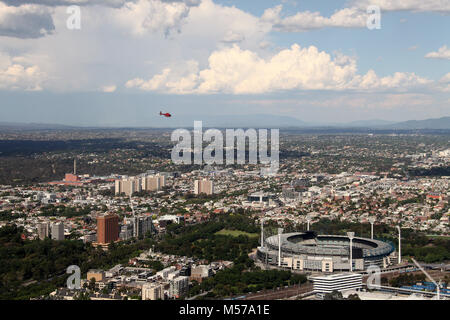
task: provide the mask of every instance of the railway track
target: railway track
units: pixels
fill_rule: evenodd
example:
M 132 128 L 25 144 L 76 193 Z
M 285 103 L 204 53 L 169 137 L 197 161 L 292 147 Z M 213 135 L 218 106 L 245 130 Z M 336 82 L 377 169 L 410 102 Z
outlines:
M 307 285 L 295 286 L 291 286 L 291 287 L 272 290 L 267 290 L 245 296 L 244 300 L 270 300 L 285 299 L 310 292 L 313 290 L 312 284 L 305 284 Z

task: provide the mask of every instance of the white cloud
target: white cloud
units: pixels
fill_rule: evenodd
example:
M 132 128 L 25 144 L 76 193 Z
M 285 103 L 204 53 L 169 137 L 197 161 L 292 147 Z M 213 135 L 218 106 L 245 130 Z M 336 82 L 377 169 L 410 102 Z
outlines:
M 26 39 L 27 38 L 37 38 L 42 37 L 53 32 L 55 28 L 51 15 L 50 9 L 35 5 L 26 5 L 18 7 L 8 6 L 0 2 L 0 36 L 14 37 Z
M 152 4 L 147 4 L 143 1 L 117 8 L 98 6 L 87 6 L 82 8 L 82 30 L 69 30 L 66 26 L 67 14 L 65 6 L 57 6 L 47 9 L 51 11 L 56 31 L 50 36 L 28 41 L 12 37 L 0 37 L 0 49 L 28 58 L 29 65 L 38 65 L 49 77 L 44 85 L 46 89 L 59 92 L 100 90 L 105 84 L 124 83 L 131 78 L 145 78 L 150 74 L 156 74 L 166 67 L 173 67 L 178 61 L 195 60 L 204 65 L 213 50 L 227 45 L 223 40 L 239 42 L 241 47 L 259 51 L 259 44 L 264 40 L 271 27 L 260 23 L 259 18 L 237 8 L 220 5 L 210 0 L 203 0 L 197 5 L 188 1 L 168 1 L 152 0 Z M 177 20 L 177 10 L 173 13 L 169 8 L 187 7 L 189 12 L 186 17 Z M 167 19 L 150 22 L 148 18 L 155 14 L 161 20 L 160 11 L 167 15 L 172 15 L 175 19 Z M 17 10 L 22 7 L 10 7 Z M 170 36 L 164 37 L 168 31 Z M 176 33 L 181 29 L 181 34 Z
M 367 20 L 369 16 L 367 10 L 369 6 L 379 6 L 382 12 L 393 11 L 430 12 L 446 13 L 450 13 L 450 0 L 404 0 L 400 1 L 386 0 L 353 0 L 349 2 L 349 7 L 337 10 L 329 17 L 322 16 L 320 12 L 302 11 L 290 16 L 283 17 L 282 12 L 282 5 L 266 9 L 261 17 L 261 21 L 271 24 L 276 31 L 289 32 L 299 32 L 306 31 L 328 27 L 351 28 L 363 28 L 367 27 Z M 407 21 L 403 18 L 401 22 Z
M 116 85 L 105 85 L 107 86 L 103 86 L 99 89 L 103 92 L 107 93 L 111 93 L 116 91 L 117 87 Z
M 227 43 L 239 43 L 246 47 L 258 48 L 259 43 L 265 40 L 266 35 L 271 31 L 271 24 L 261 22 L 259 18 L 237 8 L 220 5 L 215 3 L 211 0 L 202 0 L 201 4 L 197 7 L 191 8 L 186 24 L 183 28 L 182 32 L 184 38 L 188 37 L 197 45 L 199 41 L 208 42 L 211 44 L 209 52 L 218 46 L 218 42 Z
M 356 75 L 352 82 L 351 87 L 369 90 L 374 89 L 397 89 L 404 92 L 407 88 L 417 86 L 423 86 L 431 83 L 432 81 L 418 76 L 414 73 L 409 73 L 395 72 L 392 76 L 388 76 L 380 78 L 377 76 L 373 70 L 369 70 L 364 76 Z
M 198 6 L 201 2 L 201 0 L 160 0 L 163 2 L 173 3 L 176 2 L 182 2 L 186 4 L 188 6 Z
M 48 6 L 68 6 L 72 5 L 87 6 L 93 5 L 100 6 L 116 8 L 120 8 L 127 3 L 133 3 L 139 0 L 0 0 L 0 1 L 12 6 L 20 6 L 26 4 L 38 4 Z M 184 3 L 189 6 L 197 6 L 202 0 L 161 0 L 162 2 L 171 3 Z M 152 1 L 154 0 L 147 0 Z
M 129 2 L 114 14 L 118 22 L 124 26 L 131 28 L 133 34 L 140 35 L 161 31 L 166 36 L 173 32 L 181 32 L 181 27 L 189 13 L 190 7 L 183 2 L 175 1 L 170 2 L 157 0 L 139 0 L 135 3 Z
M 37 65 L 28 65 L 20 62 L 27 60 L 20 57 L 11 57 L 8 55 L 0 52 L 0 90 L 19 90 L 38 91 L 42 90 L 42 84 L 46 78 L 46 74 L 41 71 Z
M 438 81 L 437 88 L 438 90 L 444 92 L 450 92 L 450 72 L 446 74 Z
M 279 5 L 273 8 L 266 9 L 261 18 L 261 21 L 271 23 L 276 31 L 291 32 L 298 32 L 329 27 L 361 28 L 366 26 L 367 17 L 368 17 L 367 13 L 354 7 L 341 9 L 337 11 L 329 17 L 324 17 L 318 12 L 303 11 L 291 16 L 281 17 L 282 5 Z
M 191 62 L 189 69 L 180 75 L 179 68 L 167 68 L 147 81 L 140 78 L 127 82 L 127 88 L 135 87 L 143 90 L 179 94 L 195 93 L 200 94 L 222 93 L 241 94 L 257 94 L 288 90 L 346 90 L 350 89 L 359 90 L 378 90 L 393 89 L 404 90 L 408 87 L 430 84 L 430 80 L 422 78 L 412 73 L 403 73 L 397 72 L 390 76 L 379 78 L 372 69 L 364 75 L 357 74 L 357 68 L 355 59 L 339 54 L 333 59 L 331 55 L 314 47 L 302 48 L 296 44 L 290 48 L 281 51 L 266 60 L 249 50 L 243 50 L 236 45 L 230 48 L 215 51 L 210 55 L 208 67 L 202 70 L 198 69 L 198 64 Z
M 51 7 L 59 7 L 72 5 L 89 6 L 98 6 L 94 9 L 99 11 L 103 8 L 112 8 L 114 11 L 109 12 L 121 25 L 131 29 L 133 33 L 139 35 L 162 31 L 167 37 L 172 31 L 179 32 L 183 22 L 189 13 L 189 9 L 199 5 L 200 0 L 0 0 L 0 35 L 22 38 L 33 38 L 42 37 L 53 32 L 55 28 L 53 23 Z M 84 7 L 82 13 L 83 20 L 89 9 Z
M 235 31 L 229 30 L 225 36 L 222 40 L 222 42 L 227 43 L 237 43 L 241 42 L 246 39 L 245 38 L 242 34 L 234 32 Z
M 140 78 L 137 78 L 127 81 L 125 85 L 128 88 L 132 88 L 136 87 L 146 91 L 164 91 L 176 94 L 184 94 L 193 92 L 198 83 L 198 74 L 199 67 L 197 62 L 193 61 L 188 61 L 187 63 L 178 65 L 172 68 L 165 68 L 161 73 L 156 75 L 149 80 L 145 80 Z
M 429 12 L 450 13 L 450 0 L 384 0 L 352 0 L 350 4 L 354 6 L 364 10 L 370 5 L 376 5 L 380 7 L 382 11 L 401 11 L 424 12 Z
M 426 58 L 443 59 L 445 59 L 450 60 L 450 48 L 446 48 L 448 47 L 445 45 L 440 48 L 439 48 L 437 52 L 430 52 L 425 55 Z
M 283 18 L 281 14 L 282 6 L 266 10 L 261 18 L 232 6 L 220 5 L 211 0 L 133 0 L 120 7 L 111 5 L 97 6 L 86 6 L 82 8 L 82 30 L 72 31 L 66 28 L 66 8 L 56 4 L 74 0 L 47 0 L 54 8 L 39 7 L 52 12 L 56 30 L 51 36 L 31 41 L 0 37 L 0 46 L 17 55 L 28 57 L 27 64 L 15 60 L 14 64 L 30 67 L 39 66 L 41 71 L 50 76 L 46 80 L 44 88 L 57 91 L 101 90 L 113 83 L 126 83 L 128 88 L 139 88 L 143 90 L 182 94 L 192 93 L 207 94 L 216 92 L 252 94 L 288 90 L 370 90 L 395 89 L 429 83 L 413 73 L 400 73 L 381 78 L 372 71 L 358 75 L 355 59 L 346 56 L 318 51 L 316 47 L 302 48 L 296 46 L 283 50 L 277 48 L 271 33 L 273 22 L 289 30 L 300 30 L 330 26 L 365 26 L 365 22 L 351 8 L 339 10 L 329 17 L 321 17 L 316 13 L 305 13 L 310 20 L 298 19 L 299 15 Z M 9 7 L 18 10 L 30 5 Z M 230 43 L 240 45 L 229 48 Z M 161 35 L 170 35 L 169 40 Z M 34 2 L 24 0 L 20 3 Z M 40 28 L 33 28 L 34 33 Z
M 446 83 L 450 83 L 450 72 L 449 72 L 440 79 L 440 82 Z
M 136 0 L 0 0 L 8 5 L 15 6 L 20 6 L 26 4 L 38 4 L 48 6 L 63 6 L 78 5 L 82 6 L 89 5 L 98 5 L 112 7 L 120 7 L 127 2 L 131 2 Z

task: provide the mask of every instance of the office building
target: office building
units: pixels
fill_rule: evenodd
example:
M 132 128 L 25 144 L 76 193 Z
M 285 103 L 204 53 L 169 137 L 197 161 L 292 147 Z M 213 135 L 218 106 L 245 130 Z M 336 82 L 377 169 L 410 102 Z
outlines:
M 261 203 L 266 202 L 268 203 L 271 198 L 271 195 L 267 193 L 263 192 L 255 192 L 257 193 L 253 193 L 247 196 L 247 201 L 252 202 L 259 202 Z
M 316 294 L 325 294 L 330 293 L 336 290 L 337 291 L 354 290 L 361 289 L 362 285 L 362 275 L 355 273 L 342 273 L 340 274 L 334 274 L 322 276 L 311 277 L 310 279 L 313 283 L 313 289 Z
M 118 216 L 111 214 L 106 215 L 97 217 L 97 243 L 102 244 L 108 244 L 114 242 L 118 240 L 119 233 Z

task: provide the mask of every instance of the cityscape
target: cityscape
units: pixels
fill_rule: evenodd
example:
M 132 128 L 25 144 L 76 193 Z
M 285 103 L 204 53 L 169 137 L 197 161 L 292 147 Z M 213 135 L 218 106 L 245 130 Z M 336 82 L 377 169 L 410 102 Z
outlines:
M 47 181 L 36 181 L 31 171 L 13 184 L 2 183 L 0 194 L 2 242 L 8 246 L 1 249 L 15 257 L 4 266 L 3 281 L 9 279 L 1 298 L 74 300 L 81 299 L 102 300 L 243 299 L 328 299 L 344 277 L 353 276 L 351 283 L 344 282 L 343 299 L 434 299 L 439 291 L 427 275 L 439 284 L 440 299 L 446 299 L 449 276 L 449 169 L 450 151 L 447 135 L 417 134 L 310 134 L 285 129 L 280 138 L 280 169 L 269 177 L 261 174 L 260 165 L 194 165 L 175 167 L 166 156 L 148 156 L 142 145 L 151 144 L 164 151 L 171 142 L 164 130 L 143 132 L 139 144 L 124 150 L 122 143 L 130 144 L 129 137 L 115 140 L 115 147 L 109 147 L 111 129 L 70 131 L 70 136 L 86 136 L 86 144 L 95 131 L 96 140 L 105 140 L 88 150 L 52 150 L 25 155 L 9 143 L 3 146 L 8 158 L 27 159 L 36 164 L 49 161 L 40 175 L 48 176 Z M 65 267 L 78 265 L 82 275 L 79 288 L 68 288 Z M 372 267 L 379 267 L 381 288 L 368 290 L 366 281 Z M 5 141 L 17 141 L 18 132 L 4 131 Z M 65 131 L 47 136 L 46 142 L 65 138 Z M 115 172 L 105 173 L 113 159 Z M 19 171 L 10 163 L 10 172 Z
M 360 315 L 353 306 L 363 306 L 365 312 L 391 313 L 387 308 L 374 307 L 374 301 L 391 302 L 404 318 L 432 305 L 445 306 L 450 297 L 450 59 L 450 0 L 258 0 L 0 0 L 0 301 L 22 316 L 53 313 L 53 308 L 71 305 L 60 314 L 65 317 L 74 305 L 92 306 L 104 318 L 103 310 L 143 310 L 139 315 L 162 313 L 169 318 L 225 318 L 236 317 L 281 318 L 282 313 L 296 316 L 304 308 L 319 316 L 323 313 Z M 407 307 L 400 307 L 399 301 L 415 301 Z M 105 309 L 99 301 L 110 301 Z

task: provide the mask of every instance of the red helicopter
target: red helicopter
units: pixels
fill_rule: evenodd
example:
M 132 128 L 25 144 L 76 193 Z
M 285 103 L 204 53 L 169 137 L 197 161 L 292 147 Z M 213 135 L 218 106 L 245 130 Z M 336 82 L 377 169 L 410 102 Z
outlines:
M 173 116 L 169 113 L 162 113 L 160 110 L 160 115 L 167 117 L 170 117 Z

